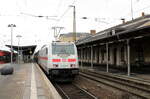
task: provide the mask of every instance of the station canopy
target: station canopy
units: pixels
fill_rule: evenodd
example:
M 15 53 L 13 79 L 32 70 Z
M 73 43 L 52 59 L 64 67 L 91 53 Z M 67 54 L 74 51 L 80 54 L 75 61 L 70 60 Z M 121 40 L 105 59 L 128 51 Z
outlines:
M 19 47 L 19 51 L 22 51 L 22 54 L 25 55 L 33 55 L 34 51 L 35 51 L 36 45 L 30 45 L 32 46 L 12 46 L 14 51 L 17 51 L 18 53 L 18 47 Z M 11 45 L 5 45 L 10 48 L 11 48 Z

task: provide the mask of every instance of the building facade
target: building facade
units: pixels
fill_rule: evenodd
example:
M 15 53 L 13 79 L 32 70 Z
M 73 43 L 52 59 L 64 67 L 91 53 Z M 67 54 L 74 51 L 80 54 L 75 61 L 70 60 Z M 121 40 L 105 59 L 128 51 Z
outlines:
M 103 31 L 99 32 L 96 34 L 89 37 L 78 40 L 76 43 L 78 50 L 79 59 L 80 63 L 87 63 L 91 64 L 91 66 L 95 64 L 102 65 L 112 66 L 122 68 L 137 67 L 150 67 L 150 45 L 149 47 L 150 41 L 150 15 L 143 15 L 143 16 L 131 21 L 125 22 L 124 23 L 110 28 Z

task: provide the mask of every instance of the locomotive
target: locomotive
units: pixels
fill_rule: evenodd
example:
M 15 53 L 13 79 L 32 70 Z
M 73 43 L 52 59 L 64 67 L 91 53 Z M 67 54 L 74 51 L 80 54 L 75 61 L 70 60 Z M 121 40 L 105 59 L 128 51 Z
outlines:
M 46 73 L 50 78 L 50 79 L 58 81 L 65 81 L 72 80 L 74 79 L 77 74 L 78 76 L 79 70 L 78 57 L 77 53 L 77 49 L 74 43 L 72 42 L 53 42 L 47 45 L 45 45 L 39 50 L 37 58 L 38 58 L 38 63 L 41 67 Z

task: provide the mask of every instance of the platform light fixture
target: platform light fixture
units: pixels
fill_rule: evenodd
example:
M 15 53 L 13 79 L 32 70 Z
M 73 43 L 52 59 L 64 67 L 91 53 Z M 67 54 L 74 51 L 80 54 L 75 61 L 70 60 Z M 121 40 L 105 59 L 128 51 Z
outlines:
M 11 65 L 13 63 L 13 59 L 12 61 L 13 55 L 13 47 L 12 49 L 13 41 L 13 27 L 17 27 L 16 26 L 15 24 L 10 24 L 7 26 L 11 28 Z
M 19 62 L 19 55 L 20 53 L 19 48 L 20 38 L 23 36 L 20 35 L 15 36 L 18 38 L 18 64 Z
M 71 5 L 68 7 L 73 7 L 73 39 L 75 43 L 76 41 L 76 9 L 75 5 Z

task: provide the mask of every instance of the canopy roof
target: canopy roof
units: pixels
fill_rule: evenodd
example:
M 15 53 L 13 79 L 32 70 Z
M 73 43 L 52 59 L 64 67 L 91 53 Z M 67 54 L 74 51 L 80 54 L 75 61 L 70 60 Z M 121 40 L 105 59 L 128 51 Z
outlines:
M 19 50 L 23 52 L 21 53 L 24 55 L 32 55 L 34 53 L 36 46 L 37 45 L 33 45 L 29 46 L 19 46 Z M 12 46 L 14 48 L 12 49 L 18 52 L 18 46 Z M 11 48 L 11 45 L 5 45 L 10 48 Z

